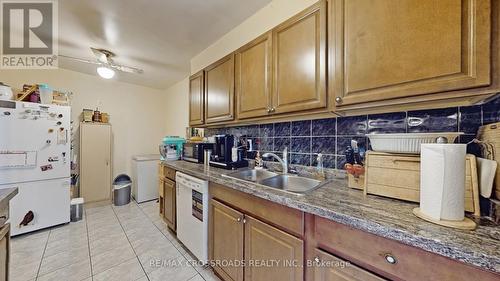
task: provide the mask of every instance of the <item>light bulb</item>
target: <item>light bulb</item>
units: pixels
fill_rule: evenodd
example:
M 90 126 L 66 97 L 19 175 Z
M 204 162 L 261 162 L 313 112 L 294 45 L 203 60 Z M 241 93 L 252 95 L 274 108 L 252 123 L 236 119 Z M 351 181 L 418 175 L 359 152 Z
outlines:
M 107 67 L 102 67 L 102 66 L 97 68 L 97 72 L 99 75 L 100 76 L 105 79 L 110 79 L 114 77 L 115 73 L 116 72 L 112 69 Z

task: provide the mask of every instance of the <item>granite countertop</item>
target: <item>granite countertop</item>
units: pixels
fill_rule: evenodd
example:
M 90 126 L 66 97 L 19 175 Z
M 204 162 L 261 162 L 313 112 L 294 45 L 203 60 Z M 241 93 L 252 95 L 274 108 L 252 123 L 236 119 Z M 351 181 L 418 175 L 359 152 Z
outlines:
M 411 210 L 419 205 L 417 204 L 370 195 L 365 196 L 362 191 L 349 188 L 345 179 L 332 179 L 328 184 L 305 195 L 297 195 L 277 190 L 257 184 L 229 178 L 222 176 L 235 171 L 221 169 L 212 167 L 205 169 L 203 165 L 182 161 L 171 161 L 162 163 L 176 170 L 196 177 L 214 182 L 277 203 L 309 213 L 371 233 L 457 260 L 495 272 L 500 273 L 500 227 L 489 223 L 485 220 L 480 220 L 476 230 L 472 231 L 447 228 L 427 222 L 414 216 Z
M 17 193 L 18 195 L 18 188 L 16 187 L 12 187 L 14 188 L 10 188 L 0 189 L 0 205 L 8 203 Z

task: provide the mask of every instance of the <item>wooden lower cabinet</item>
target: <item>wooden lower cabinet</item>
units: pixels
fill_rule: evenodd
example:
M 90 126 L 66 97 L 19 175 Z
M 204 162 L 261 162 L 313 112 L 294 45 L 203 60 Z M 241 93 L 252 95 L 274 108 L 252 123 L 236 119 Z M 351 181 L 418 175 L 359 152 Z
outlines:
M 9 279 L 9 270 L 10 248 L 10 224 L 5 224 L 0 230 L 0 281 L 10 280 Z
M 314 252 L 315 256 L 313 264 L 314 266 L 314 280 L 317 281 L 379 281 L 388 280 L 377 276 L 344 260 L 330 254 L 319 249 L 315 249 Z
M 159 214 L 162 218 L 163 217 L 164 211 L 164 178 L 162 177 L 160 177 L 158 183 L 159 202 Z
M 210 252 L 209 257 L 213 262 L 215 272 L 226 281 L 243 281 L 243 267 L 235 263 L 240 263 L 243 261 L 244 237 L 243 213 L 235 210 L 217 201 L 212 199 L 211 202 L 210 237 Z
M 163 188 L 164 190 L 163 217 L 169 228 L 175 231 L 176 229 L 176 186 L 174 181 L 167 179 L 164 180 Z
M 216 273 L 225 281 L 239 281 L 290 280 L 296 281 L 303 280 L 303 241 L 296 237 L 224 204 L 212 198 L 211 203 L 211 214 L 209 242 L 210 259 Z
M 244 254 L 245 260 L 245 281 L 284 280 L 296 281 L 303 280 L 303 241 L 287 233 L 249 216 L 246 216 L 244 220 L 245 236 Z

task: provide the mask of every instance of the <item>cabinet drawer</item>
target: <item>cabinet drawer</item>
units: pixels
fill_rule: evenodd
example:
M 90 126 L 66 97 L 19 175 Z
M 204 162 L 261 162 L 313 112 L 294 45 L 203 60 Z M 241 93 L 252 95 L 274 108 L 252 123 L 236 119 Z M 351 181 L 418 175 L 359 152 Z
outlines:
M 211 182 L 209 187 L 211 196 L 238 210 L 251 215 L 275 226 L 280 229 L 299 237 L 303 237 L 304 221 L 303 212 L 263 199 L 217 184 Z
M 176 170 L 173 169 L 166 166 L 163 166 L 163 175 L 164 177 L 169 179 L 173 181 L 175 181 L 175 176 Z
M 319 217 L 315 217 L 315 238 L 320 248 L 326 249 L 334 254 L 350 261 L 353 263 L 385 277 L 396 280 L 405 280 L 409 281 L 416 280 L 451 280 L 456 281 L 461 280 L 465 281 L 470 280 L 472 275 L 474 280 L 498 280 L 499 275 L 476 268 L 417 248 L 405 245 L 395 241 L 371 234 Z M 394 258 L 394 263 L 387 262 L 390 258 Z
M 420 171 L 420 156 L 393 156 L 388 154 L 388 156 L 382 155 L 374 155 L 372 151 L 371 153 L 368 165 L 370 167 L 376 167 L 394 169 L 403 170 L 407 170 Z
M 315 256 L 314 261 L 314 281 L 350 281 L 354 280 L 373 281 L 381 281 L 386 280 L 356 266 L 344 260 L 329 254 L 319 249 L 315 249 L 314 252 Z

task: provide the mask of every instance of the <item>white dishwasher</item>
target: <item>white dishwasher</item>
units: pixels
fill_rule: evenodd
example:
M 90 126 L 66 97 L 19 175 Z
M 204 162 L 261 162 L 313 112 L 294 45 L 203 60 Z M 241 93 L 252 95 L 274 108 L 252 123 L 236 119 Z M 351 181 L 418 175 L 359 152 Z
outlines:
M 202 180 L 180 172 L 176 172 L 176 184 L 177 200 L 176 204 L 177 218 L 177 237 L 199 260 L 205 264 L 208 262 L 208 208 L 209 206 L 208 181 Z

